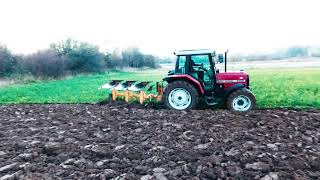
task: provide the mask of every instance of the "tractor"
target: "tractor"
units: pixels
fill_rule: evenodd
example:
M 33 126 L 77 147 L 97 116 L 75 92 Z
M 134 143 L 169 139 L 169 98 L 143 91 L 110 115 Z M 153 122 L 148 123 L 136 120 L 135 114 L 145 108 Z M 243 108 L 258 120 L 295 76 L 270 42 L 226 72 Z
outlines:
M 249 111 L 255 108 L 256 102 L 254 94 L 250 90 L 249 75 L 241 69 L 239 72 L 227 72 L 227 51 L 223 54 L 218 54 L 213 50 L 203 49 L 205 50 L 186 50 L 178 51 L 174 53 L 177 57 L 174 70 L 169 71 L 167 76 L 163 78 L 163 80 L 167 86 L 163 87 L 164 82 L 157 82 L 156 84 L 157 94 L 147 94 L 146 86 L 152 82 L 142 82 L 114 80 L 101 87 L 103 88 L 112 90 L 112 100 L 115 100 L 119 97 L 123 96 L 127 102 L 131 99 L 136 97 L 142 105 L 145 100 L 155 99 L 162 102 L 167 108 L 175 110 L 188 110 L 196 108 L 200 104 L 205 104 L 209 106 L 215 106 L 226 107 L 233 112 L 244 113 Z M 221 72 L 216 66 L 217 63 L 224 63 L 224 72 Z M 138 94 L 131 91 L 139 92 Z M 152 86 L 149 87 L 149 91 L 152 87 Z

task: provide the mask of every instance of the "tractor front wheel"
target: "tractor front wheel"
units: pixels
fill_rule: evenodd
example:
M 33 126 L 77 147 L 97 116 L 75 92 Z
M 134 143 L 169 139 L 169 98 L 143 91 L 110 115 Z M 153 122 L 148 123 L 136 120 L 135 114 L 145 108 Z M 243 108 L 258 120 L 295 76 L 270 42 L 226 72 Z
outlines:
M 227 105 L 228 109 L 234 112 L 241 113 L 245 113 L 255 108 L 256 104 L 256 99 L 253 93 L 247 89 L 240 89 L 230 94 L 227 100 Z
M 168 84 L 164 91 L 164 95 L 163 97 L 164 103 L 168 108 L 176 110 L 189 110 L 195 108 L 198 102 L 198 96 L 199 96 L 198 92 L 193 85 L 185 81 L 175 81 L 173 82 Z

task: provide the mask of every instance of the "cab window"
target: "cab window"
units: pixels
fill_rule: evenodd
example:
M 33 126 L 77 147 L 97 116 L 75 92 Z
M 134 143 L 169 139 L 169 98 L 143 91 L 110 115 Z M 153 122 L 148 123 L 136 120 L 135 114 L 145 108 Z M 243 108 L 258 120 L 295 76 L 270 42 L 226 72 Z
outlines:
M 177 65 L 176 73 L 179 74 L 185 74 L 185 68 L 186 60 L 186 56 L 178 56 Z
M 205 69 L 209 69 L 211 67 L 210 65 L 209 56 L 207 55 L 193 55 L 192 57 L 191 55 L 191 60 L 192 60 L 194 64 L 191 64 L 195 66 L 193 67 L 196 68 L 198 64 L 199 65 L 203 65 L 204 70 Z
M 213 71 L 212 67 L 210 63 L 210 56 L 208 55 L 192 55 L 190 59 L 191 64 L 190 68 L 190 74 L 197 79 L 205 83 L 206 84 L 212 84 L 213 75 Z

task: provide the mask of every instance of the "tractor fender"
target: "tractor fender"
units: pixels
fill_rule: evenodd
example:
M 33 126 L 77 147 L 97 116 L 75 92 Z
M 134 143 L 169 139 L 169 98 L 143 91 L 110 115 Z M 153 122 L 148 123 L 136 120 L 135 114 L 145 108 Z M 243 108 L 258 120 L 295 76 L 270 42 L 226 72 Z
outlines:
M 239 89 L 245 88 L 245 84 L 236 84 L 230 87 L 225 91 L 223 96 L 223 100 L 227 99 L 228 96 L 233 92 Z
M 171 75 L 164 78 L 163 77 L 163 81 L 165 81 L 169 83 L 174 82 L 172 81 L 183 80 L 190 82 L 192 85 L 196 86 L 195 87 L 198 91 L 200 95 L 202 95 L 206 92 L 204 92 L 204 88 L 202 86 L 200 82 L 191 76 L 186 74 L 180 74 L 182 75 L 177 74 L 175 75 Z

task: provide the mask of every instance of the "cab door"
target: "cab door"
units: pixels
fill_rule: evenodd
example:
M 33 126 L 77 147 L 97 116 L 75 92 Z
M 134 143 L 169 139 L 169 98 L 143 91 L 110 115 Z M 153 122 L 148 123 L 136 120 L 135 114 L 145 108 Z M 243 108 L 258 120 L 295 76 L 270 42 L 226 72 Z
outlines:
M 208 86 L 212 86 L 214 83 L 214 69 L 212 65 L 210 60 L 211 56 L 210 54 L 207 54 L 203 55 L 192 55 L 188 57 L 189 67 L 188 71 L 191 76 L 192 76 L 201 82 L 202 82 L 205 87 Z

